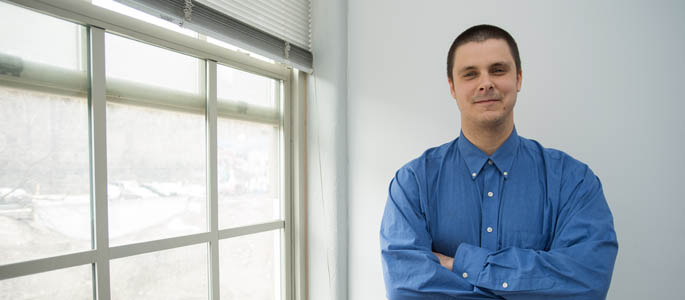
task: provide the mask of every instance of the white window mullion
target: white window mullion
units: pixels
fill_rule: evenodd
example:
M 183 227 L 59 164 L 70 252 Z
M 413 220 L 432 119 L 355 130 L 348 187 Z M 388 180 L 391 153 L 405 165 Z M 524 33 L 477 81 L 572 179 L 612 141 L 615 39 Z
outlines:
M 218 234 L 220 240 L 243 236 L 254 234 L 262 232 L 266 232 L 278 229 L 285 228 L 285 221 L 281 220 L 275 220 L 277 221 L 272 221 L 261 223 L 244 226 L 237 227 L 219 230 Z
M 292 247 L 292 234 L 293 230 L 292 221 L 292 207 L 291 203 L 292 199 L 292 164 L 292 155 L 291 126 L 292 124 L 290 100 L 291 102 L 291 77 L 288 80 L 282 81 L 278 89 L 276 95 L 280 101 L 282 115 L 281 120 L 281 144 L 282 178 L 282 189 L 283 201 L 282 214 L 285 220 L 285 227 L 283 233 L 282 257 L 281 280 L 283 299 L 288 300 L 293 300 L 292 265 L 293 260 Z
M 73 253 L 57 256 L 9 264 L 0 266 L 0 280 L 5 280 L 38 273 L 47 272 L 84 265 L 85 264 L 91 264 L 95 262 L 96 252 L 95 250 L 86 251 Z
M 89 69 L 90 87 L 89 110 L 91 173 L 91 194 L 93 221 L 93 239 L 96 252 L 95 274 L 94 283 L 97 300 L 110 300 L 109 259 L 108 207 L 107 190 L 107 173 L 106 110 L 105 49 L 105 33 L 103 29 L 90 26 L 89 31 Z
M 219 260 L 218 207 L 217 150 L 217 66 L 215 61 L 206 60 L 206 93 L 207 97 L 206 104 L 206 131 L 207 153 L 207 165 L 208 215 L 209 230 L 210 234 L 209 253 L 209 258 L 210 300 L 218 300 L 220 296 Z
M 306 300 L 306 245 L 305 241 L 306 237 L 305 192 L 306 188 L 305 184 L 306 172 L 305 162 L 306 136 L 305 122 L 306 112 L 305 100 L 306 80 L 306 76 L 304 72 L 296 70 L 292 70 L 290 82 L 291 89 L 289 103 L 291 119 L 290 123 L 291 145 L 292 148 L 290 169 L 286 176 L 292 177 L 290 186 L 291 188 L 289 204 L 291 206 L 290 220 L 291 230 L 289 238 L 291 244 L 292 270 L 287 274 L 293 278 L 289 287 L 294 290 L 289 294 L 293 295 L 292 300 Z

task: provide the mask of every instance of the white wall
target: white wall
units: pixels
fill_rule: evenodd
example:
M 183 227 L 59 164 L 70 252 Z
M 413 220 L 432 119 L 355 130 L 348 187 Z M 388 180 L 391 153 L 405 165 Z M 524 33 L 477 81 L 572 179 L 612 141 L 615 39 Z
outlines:
M 347 87 L 346 83 L 347 69 L 347 27 L 346 0 L 335 0 L 319 1 L 313 0 L 312 5 L 312 45 L 314 56 L 314 73 L 308 77 L 307 88 L 307 211 L 308 299 L 347 300 L 347 180 L 346 109 Z
M 685 222 L 679 220 L 685 211 L 685 198 L 681 189 L 685 159 L 685 123 L 681 118 L 685 109 L 683 94 L 685 71 L 685 2 L 678 1 L 523 1 L 372 1 L 348 0 L 348 66 L 347 99 L 348 187 L 348 289 L 349 299 L 384 299 L 378 235 L 388 184 L 396 169 L 428 148 L 458 137 L 460 123 L 457 106 L 450 97 L 445 72 L 445 56 L 452 40 L 464 29 L 483 22 L 498 25 L 509 31 L 518 41 L 523 63 L 523 86 L 514 112 L 518 134 L 540 141 L 544 146 L 561 149 L 590 165 L 603 182 L 605 194 L 614 214 L 619 241 L 619 254 L 608 299 L 678 299 L 685 261 L 679 254 L 685 247 Z

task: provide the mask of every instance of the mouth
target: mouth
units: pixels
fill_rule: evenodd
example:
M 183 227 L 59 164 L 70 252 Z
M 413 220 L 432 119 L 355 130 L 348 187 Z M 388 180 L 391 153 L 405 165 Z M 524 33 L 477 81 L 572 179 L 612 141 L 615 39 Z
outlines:
M 475 104 L 482 104 L 484 105 L 494 103 L 499 101 L 501 100 L 495 99 L 481 99 L 483 100 L 479 100 L 475 101 Z

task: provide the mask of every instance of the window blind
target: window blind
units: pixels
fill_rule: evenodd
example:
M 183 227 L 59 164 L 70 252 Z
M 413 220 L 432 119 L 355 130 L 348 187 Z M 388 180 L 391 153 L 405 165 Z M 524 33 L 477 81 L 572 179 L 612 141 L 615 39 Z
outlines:
M 223 13 L 239 20 L 245 23 L 265 31 L 310 51 L 310 0 L 196 0 L 195 2 L 202 3 Z
M 116 1 L 211 37 L 270 58 L 293 66 L 305 71 L 312 71 L 312 59 L 310 33 L 310 0 L 158 0 L 116 0 Z

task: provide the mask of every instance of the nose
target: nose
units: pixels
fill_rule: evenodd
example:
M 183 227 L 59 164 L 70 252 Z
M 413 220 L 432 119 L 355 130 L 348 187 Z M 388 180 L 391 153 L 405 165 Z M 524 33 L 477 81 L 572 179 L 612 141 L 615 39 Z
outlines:
M 486 93 L 490 92 L 494 90 L 494 84 L 490 80 L 488 76 L 484 76 L 483 75 L 482 80 L 479 85 L 479 90 L 478 88 L 479 93 Z

